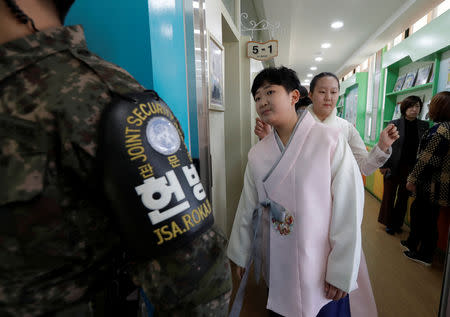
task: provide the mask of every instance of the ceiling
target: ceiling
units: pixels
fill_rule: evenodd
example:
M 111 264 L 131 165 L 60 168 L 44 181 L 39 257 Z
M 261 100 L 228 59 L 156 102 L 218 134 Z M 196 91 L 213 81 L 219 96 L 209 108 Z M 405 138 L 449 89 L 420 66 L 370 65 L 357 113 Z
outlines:
M 342 77 L 377 51 L 440 3 L 443 0 L 252 0 L 257 16 L 261 19 L 265 18 L 271 23 L 281 25 L 274 31 L 274 39 L 279 40 L 279 55 L 275 59 L 275 66 L 282 65 L 293 68 L 297 73 L 303 84 L 307 78 L 307 74 L 317 74 L 323 71 L 333 72 Z M 330 27 L 331 23 L 337 20 L 343 21 L 344 25 L 341 29 L 335 30 Z M 331 43 L 331 47 L 326 49 L 320 48 L 323 42 Z M 318 55 L 324 59 L 320 63 L 314 60 Z M 311 71 L 310 66 L 317 66 L 317 70 Z M 265 37 L 270 37 L 270 33 L 266 32 Z

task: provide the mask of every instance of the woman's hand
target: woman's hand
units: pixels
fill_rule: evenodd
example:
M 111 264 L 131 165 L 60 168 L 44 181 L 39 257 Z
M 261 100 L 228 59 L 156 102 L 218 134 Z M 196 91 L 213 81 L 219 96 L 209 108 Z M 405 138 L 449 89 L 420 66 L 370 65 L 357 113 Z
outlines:
M 236 264 L 235 269 L 236 274 L 239 278 L 239 280 L 243 280 L 242 279 L 245 273 L 245 268 L 243 267 L 237 266 Z
M 336 287 L 326 282 L 325 283 L 325 295 L 327 299 L 331 299 L 335 301 L 339 300 L 347 296 L 347 293 Z
M 408 182 L 406 184 L 406 189 L 411 192 L 415 193 L 416 191 L 416 185 L 412 183 Z
M 271 132 L 271 126 L 268 124 L 264 122 L 259 118 L 256 118 L 256 122 L 254 130 L 255 135 L 257 135 L 258 136 L 260 140 L 264 138 L 266 136 Z
M 395 125 L 393 124 L 388 124 L 388 125 L 380 134 L 379 140 L 378 143 L 378 147 L 383 151 L 387 153 L 389 148 L 393 143 L 393 142 L 399 138 L 399 134 L 397 129 Z

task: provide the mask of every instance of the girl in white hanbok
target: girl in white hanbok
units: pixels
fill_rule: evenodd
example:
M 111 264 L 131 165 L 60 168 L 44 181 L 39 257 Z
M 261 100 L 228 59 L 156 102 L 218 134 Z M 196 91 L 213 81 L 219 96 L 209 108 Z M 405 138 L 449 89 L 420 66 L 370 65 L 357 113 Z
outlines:
M 268 298 L 266 306 L 272 315 L 309 317 L 314 316 L 376 316 L 376 309 L 365 263 L 361 258 L 361 225 L 364 197 L 363 185 L 358 166 L 346 141 L 337 128 L 331 128 L 316 121 L 307 110 L 296 116 L 295 105 L 299 97 L 298 87 L 299 81 L 294 71 L 282 67 L 265 69 L 255 78 L 252 89 L 258 115 L 274 128 L 266 137 L 255 145 L 249 152 L 244 184 L 231 235 L 227 253 L 237 276 L 241 277 L 240 285 L 231 312 L 231 316 L 239 316 L 249 270 L 252 264 L 257 278 L 261 274 L 268 288 Z M 338 94 L 339 89 L 338 84 L 324 87 L 326 95 Z
M 388 160 L 392 152 L 391 147 L 392 143 L 399 138 L 397 129 L 394 124 L 389 124 L 380 134 L 378 143 L 368 152 L 364 142 L 353 124 L 344 119 L 337 116 L 336 104 L 339 96 L 339 91 L 335 96 L 331 95 L 328 96 L 329 100 L 320 102 L 322 94 L 315 86 L 327 83 L 337 83 L 339 89 L 339 80 L 333 73 L 323 72 L 314 77 L 311 82 L 309 95 L 312 100 L 310 105 L 306 107 L 315 120 L 330 126 L 338 128 L 347 141 L 360 169 L 361 173 L 367 176 L 371 174 Z M 262 140 L 271 130 L 270 125 L 257 118 L 254 130 L 257 136 Z

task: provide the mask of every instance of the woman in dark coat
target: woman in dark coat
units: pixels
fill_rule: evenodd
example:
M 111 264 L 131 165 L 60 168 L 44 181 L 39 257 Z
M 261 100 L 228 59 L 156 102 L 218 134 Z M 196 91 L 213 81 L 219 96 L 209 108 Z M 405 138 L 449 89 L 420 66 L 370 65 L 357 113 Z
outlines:
M 403 253 L 410 259 L 428 266 L 431 265 L 438 238 L 438 231 L 437 224 L 440 208 L 450 206 L 450 91 L 444 91 L 435 95 L 431 101 L 429 112 L 430 117 L 436 124 L 427 131 L 420 142 L 419 151 L 417 158 L 417 162 L 407 179 L 407 189 L 416 193 L 416 198 L 411 207 L 411 230 L 407 241 L 401 241 L 402 245 L 409 249 Z
M 409 96 L 403 100 L 400 106 L 401 118 L 390 122 L 394 124 L 399 132 L 400 137 L 392 146 L 392 154 L 387 162 L 380 168 L 380 172 L 384 175 L 384 187 L 383 196 L 378 221 L 386 226 L 386 232 L 392 235 L 396 233 L 402 232 L 401 228 L 403 224 L 406 211 L 409 193 L 406 189 L 406 180 L 415 163 L 417 151 L 420 139 L 429 126 L 428 122 L 416 118 L 418 116 L 423 106 L 422 100 L 417 96 Z

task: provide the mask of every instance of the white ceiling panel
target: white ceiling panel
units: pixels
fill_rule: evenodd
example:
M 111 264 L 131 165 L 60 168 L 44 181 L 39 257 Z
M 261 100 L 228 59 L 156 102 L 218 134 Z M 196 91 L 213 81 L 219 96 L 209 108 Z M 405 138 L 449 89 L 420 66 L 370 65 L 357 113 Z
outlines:
M 274 36 L 279 42 L 279 55 L 275 60 L 276 66 L 285 65 L 296 70 L 302 83 L 306 78 L 306 74 L 311 73 L 316 74 L 323 71 L 330 71 L 342 76 L 385 45 L 389 41 L 439 4 L 443 0 L 300 0 L 241 0 L 245 1 L 253 1 L 255 6 L 264 11 L 265 17 L 271 23 L 280 23 L 280 27 L 275 31 Z M 344 25 L 341 29 L 335 30 L 330 27 L 331 23 L 337 20 L 343 21 Z M 327 49 L 321 48 L 321 44 L 325 42 L 331 43 L 331 47 Z M 320 62 L 314 61 L 315 56 L 321 56 L 324 60 Z M 313 65 L 319 67 L 314 72 L 309 69 Z

